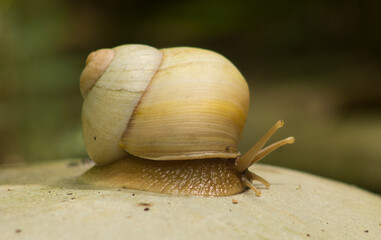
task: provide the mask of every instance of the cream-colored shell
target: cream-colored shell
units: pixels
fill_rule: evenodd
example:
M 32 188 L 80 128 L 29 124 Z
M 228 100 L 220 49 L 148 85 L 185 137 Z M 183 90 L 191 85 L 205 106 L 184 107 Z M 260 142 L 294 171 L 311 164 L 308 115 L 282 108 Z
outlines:
M 96 57 L 90 55 L 85 68 L 81 77 L 81 91 L 85 99 L 82 114 L 83 131 L 85 146 L 90 157 L 98 164 L 106 164 L 120 158 L 128 153 L 144 158 L 156 160 L 170 160 L 212 158 L 236 158 L 239 154 L 237 148 L 245 123 L 249 105 L 249 92 L 247 84 L 240 72 L 224 57 L 214 52 L 201 49 L 185 47 L 171 48 L 158 50 L 144 45 L 124 45 L 111 49 L 97 50 L 98 57 L 110 62 L 108 66 Z M 95 67 L 91 62 L 99 64 L 99 69 Z

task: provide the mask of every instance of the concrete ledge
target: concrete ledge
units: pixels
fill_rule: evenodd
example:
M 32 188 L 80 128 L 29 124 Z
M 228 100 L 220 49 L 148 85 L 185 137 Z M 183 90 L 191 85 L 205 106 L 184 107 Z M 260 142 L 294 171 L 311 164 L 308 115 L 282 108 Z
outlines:
M 356 187 L 300 172 L 272 166 L 257 164 L 253 167 L 253 171 L 270 181 L 272 185 L 268 191 L 260 184 L 255 184 L 263 193 L 258 199 L 252 191 L 229 197 L 181 197 L 124 189 L 115 189 L 97 188 L 76 183 L 76 177 L 91 167 L 90 163 L 75 159 L 58 162 L 27 166 L 0 166 L 0 228 L 2 239 L 242 239 L 246 238 L 253 239 L 378 239 L 381 235 L 381 197 Z

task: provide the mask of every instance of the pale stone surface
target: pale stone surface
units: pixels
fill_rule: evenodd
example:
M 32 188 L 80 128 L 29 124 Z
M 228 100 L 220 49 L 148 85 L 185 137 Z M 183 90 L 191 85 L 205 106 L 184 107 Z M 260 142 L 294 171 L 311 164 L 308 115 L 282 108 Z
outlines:
M 79 160 L 67 160 L 58 162 L 27 166 L 0 166 L 0 239 L 215 239 L 381 239 L 381 200 L 379 196 L 349 185 L 291 170 L 258 164 L 251 169 L 272 183 L 271 189 L 267 190 L 260 184 L 255 184 L 263 193 L 258 199 L 252 191 L 229 197 L 181 197 L 123 189 L 108 189 L 85 186 L 76 182 L 76 177 L 92 166 Z

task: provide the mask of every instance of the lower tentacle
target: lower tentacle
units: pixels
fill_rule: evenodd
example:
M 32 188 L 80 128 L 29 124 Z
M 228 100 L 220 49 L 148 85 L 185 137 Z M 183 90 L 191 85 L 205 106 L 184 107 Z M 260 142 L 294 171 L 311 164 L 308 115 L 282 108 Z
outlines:
M 262 183 L 267 187 L 265 188 L 269 188 L 271 185 L 268 181 L 256 174 L 252 172 L 248 171 L 246 171 L 245 174 L 247 178 L 251 181 L 258 181 Z

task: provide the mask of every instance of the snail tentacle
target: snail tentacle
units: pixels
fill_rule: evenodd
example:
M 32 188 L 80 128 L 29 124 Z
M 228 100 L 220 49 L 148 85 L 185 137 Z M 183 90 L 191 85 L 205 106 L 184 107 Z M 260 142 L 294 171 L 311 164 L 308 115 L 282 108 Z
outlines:
M 295 138 L 293 137 L 288 137 L 272 144 L 260 150 L 250 164 L 249 168 L 251 166 L 262 159 L 269 154 L 280 147 L 286 144 L 292 144 L 295 142 Z
M 278 120 L 274 125 L 250 150 L 242 156 L 237 158 L 235 162 L 236 167 L 239 172 L 243 172 L 251 166 L 251 163 L 255 158 L 258 154 L 258 153 L 270 138 L 276 131 L 284 125 L 284 121 L 282 120 Z
M 245 174 L 248 179 L 252 182 L 253 181 L 258 181 L 264 184 L 266 188 L 269 188 L 271 185 L 268 181 L 256 174 L 252 172 L 248 171 L 246 171 Z
M 248 187 L 254 191 L 257 197 L 258 197 L 262 194 L 261 193 L 252 183 L 247 177 L 244 173 L 241 178 L 242 183 L 247 187 Z

